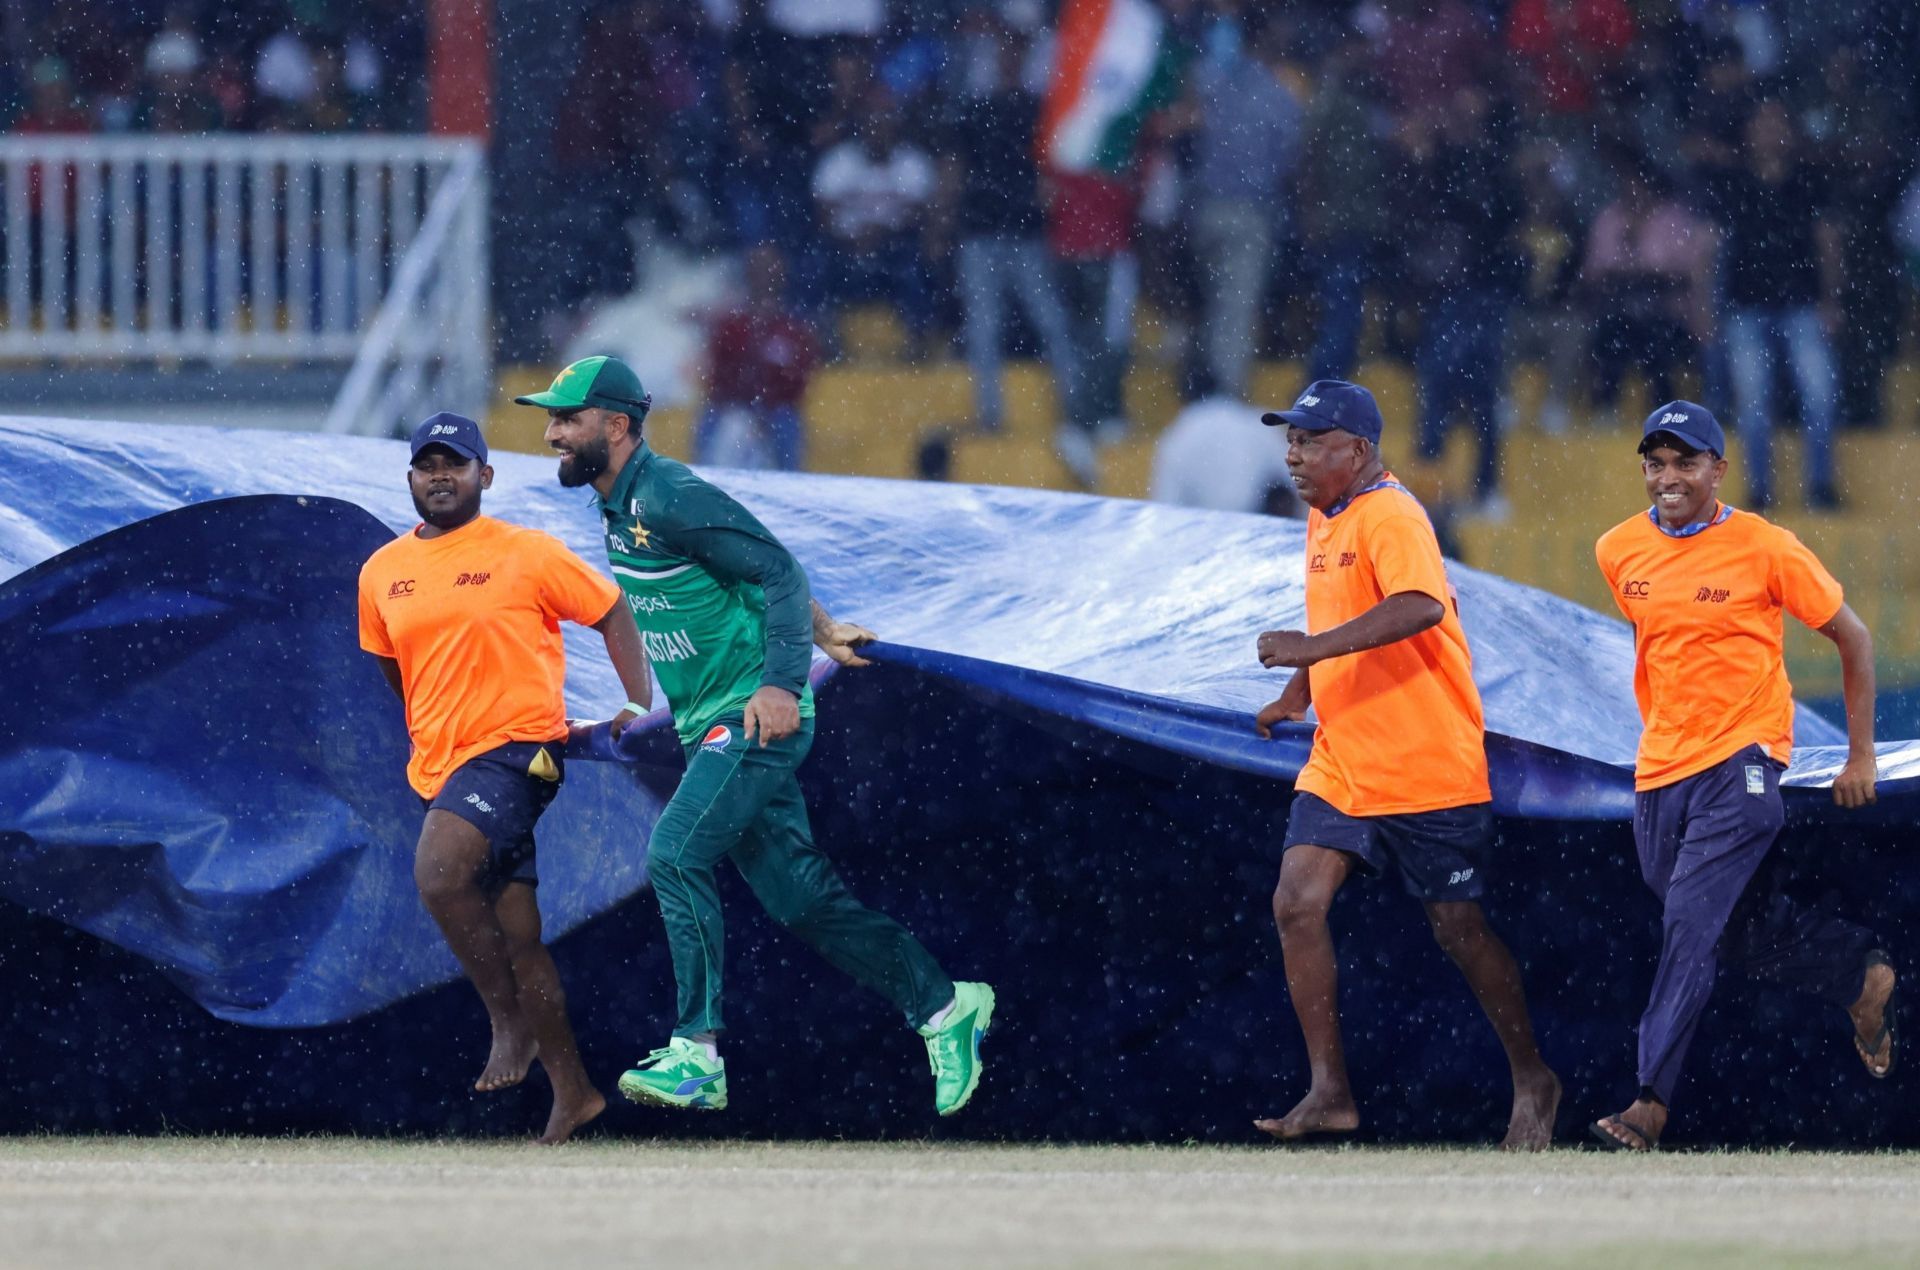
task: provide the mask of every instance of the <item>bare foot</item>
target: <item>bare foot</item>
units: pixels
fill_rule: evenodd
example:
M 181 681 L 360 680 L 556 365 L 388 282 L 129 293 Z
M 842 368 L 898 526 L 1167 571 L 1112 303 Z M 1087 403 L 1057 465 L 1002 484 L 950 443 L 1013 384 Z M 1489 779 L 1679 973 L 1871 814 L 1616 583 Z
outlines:
M 1503 1151 L 1540 1151 L 1551 1146 L 1562 1090 L 1561 1082 L 1554 1073 L 1543 1065 L 1534 1073 L 1516 1080 L 1514 1100 L 1508 1131 L 1500 1146 Z
M 565 1102 L 556 1097 L 544 1134 L 536 1140 L 536 1144 L 546 1146 L 558 1145 L 566 1141 L 574 1132 L 594 1119 L 605 1110 L 606 1100 L 597 1090 L 590 1088 L 582 1100 Z
M 537 1043 L 531 1034 L 522 1030 L 512 1030 L 495 1026 L 492 1045 L 486 1066 L 473 1087 L 480 1092 L 495 1092 L 518 1084 L 523 1081 L 537 1053 Z
M 1895 1042 L 1889 1019 L 1889 1005 L 1898 979 L 1893 967 L 1883 961 L 1875 961 L 1866 968 L 1861 996 L 1848 1010 L 1855 1029 L 1854 1045 L 1870 1074 L 1877 1078 L 1885 1077 L 1892 1069 Z
M 1667 1121 L 1668 1111 L 1662 1103 L 1641 1099 L 1621 1113 L 1601 1119 L 1591 1126 L 1592 1133 L 1612 1150 L 1632 1152 L 1649 1152 L 1656 1149 Z
M 1260 1119 L 1253 1122 L 1256 1128 L 1282 1141 L 1292 1141 L 1311 1134 L 1333 1134 L 1350 1133 L 1357 1129 L 1360 1122 L 1357 1109 L 1348 1090 L 1329 1093 L 1314 1089 L 1310 1090 L 1304 1099 L 1283 1117 Z

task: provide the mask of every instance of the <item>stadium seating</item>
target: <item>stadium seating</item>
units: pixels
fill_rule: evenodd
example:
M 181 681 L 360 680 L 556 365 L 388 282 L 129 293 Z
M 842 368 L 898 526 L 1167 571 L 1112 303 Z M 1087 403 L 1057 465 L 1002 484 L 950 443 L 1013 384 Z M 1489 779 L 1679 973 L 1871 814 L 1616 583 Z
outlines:
M 972 402 L 963 362 L 908 369 L 889 359 L 891 326 L 856 311 L 843 326 L 850 357 L 818 373 L 807 398 L 808 466 L 818 471 L 898 478 L 914 476 L 914 451 L 930 433 L 952 441 L 952 480 L 1071 489 L 1050 440 L 1058 414 L 1050 373 L 1037 362 L 1009 362 L 1004 381 L 1006 421 L 1000 434 L 980 435 L 966 429 Z M 1615 421 L 1596 419 L 1552 435 L 1531 423 L 1545 388 L 1543 373 L 1529 365 L 1516 371 L 1510 386 L 1516 425 L 1505 438 L 1503 463 L 1513 515 L 1504 523 L 1462 518 L 1452 528 L 1463 561 L 1607 611 L 1612 607 L 1592 563 L 1592 541 L 1643 499 L 1630 443 L 1646 398 L 1643 388 L 1629 383 Z M 1791 482 L 1782 482 L 1788 499 L 1771 514 L 1806 539 L 1848 581 L 1851 601 L 1877 634 L 1884 678 L 1894 681 L 1920 666 L 1920 518 L 1913 514 L 1907 473 L 1920 442 L 1920 366 L 1904 366 L 1889 376 L 1889 420 L 1884 430 L 1842 434 L 1838 464 L 1847 505 L 1841 514 L 1812 515 L 1798 508 Z M 1473 439 L 1456 429 L 1438 463 L 1422 464 L 1410 454 L 1418 391 L 1410 370 L 1400 362 L 1374 359 L 1356 373 L 1374 392 L 1389 423 L 1386 453 L 1395 470 L 1436 508 L 1465 486 L 1473 456 Z M 1142 359 L 1128 376 L 1125 395 L 1134 431 L 1103 451 L 1101 492 L 1120 497 L 1146 497 L 1155 437 L 1180 407 L 1171 370 Z M 550 368 L 504 368 L 488 426 L 495 446 L 540 452 L 540 415 L 510 404 L 511 396 L 545 387 Z M 1794 631 L 1789 640 L 1790 661 L 1805 696 L 1834 696 L 1839 692 L 1837 664 L 1816 635 Z M 1282 403 L 1296 393 L 1305 371 L 1296 363 L 1265 363 L 1254 372 L 1252 397 L 1257 404 Z M 649 426 L 656 445 L 668 454 L 690 453 L 692 407 L 657 410 Z M 1798 439 L 1789 431 L 1776 438 L 1781 473 L 1797 471 Z M 1736 506 L 1745 491 L 1737 462 L 1726 491 Z

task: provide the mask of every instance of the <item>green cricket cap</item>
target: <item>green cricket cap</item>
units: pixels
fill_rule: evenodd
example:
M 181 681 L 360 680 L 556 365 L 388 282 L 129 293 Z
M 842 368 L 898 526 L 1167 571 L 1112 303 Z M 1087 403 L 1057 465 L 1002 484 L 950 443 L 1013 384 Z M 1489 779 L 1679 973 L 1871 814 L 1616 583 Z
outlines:
M 608 356 L 593 356 L 573 362 L 557 375 L 547 391 L 513 398 L 515 403 L 552 410 L 576 410 L 588 407 L 597 407 L 627 414 L 637 422 L 643 420 L 651 409 L 651 399 L 635 372 L 624 361 Z

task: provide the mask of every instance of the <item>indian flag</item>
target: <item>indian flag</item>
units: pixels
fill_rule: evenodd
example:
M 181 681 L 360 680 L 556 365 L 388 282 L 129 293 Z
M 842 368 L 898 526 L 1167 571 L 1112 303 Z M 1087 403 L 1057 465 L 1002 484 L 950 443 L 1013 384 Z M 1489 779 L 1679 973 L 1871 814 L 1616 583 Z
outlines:
M 1135 145 L 1147 114 L 1171 100 L 1177 86 L 1179 57 L 1163 14 L 1148 0 L 1064 0 L 1060 15 L 1053 69 L 1042 114 L 1038 148 L 1041 159 L 1054 169 L 1069 172 L 1121 172 L 1133 161 Z

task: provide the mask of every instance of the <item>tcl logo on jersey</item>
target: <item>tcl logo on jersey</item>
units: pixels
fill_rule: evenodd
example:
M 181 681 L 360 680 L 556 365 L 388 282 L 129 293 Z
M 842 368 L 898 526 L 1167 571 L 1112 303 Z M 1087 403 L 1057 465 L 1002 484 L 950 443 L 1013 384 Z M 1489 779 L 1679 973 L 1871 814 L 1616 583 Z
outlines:
M 460 573 L 456 579 L 455 586 L 461 586 L 471 585 L 476 586 L 484 585 L 490 578 L 490 572 L 478 572 L 474 573 Z
M 415 582 L 412 578 L 393 582 L 388 590 L 388 599 L 413 594 L 415 589 Z
M 1717 604 L 1724 603 L 1730 598 L 1730 589 L 1701 587 L 1697 591 L 1694 597 L 1696 602 Z
M 1650 594 L 1650 582 L 1644 581 L 1628 581 L 1622 584 L 1621 593 L 1624 598 L 1648 598 Z

